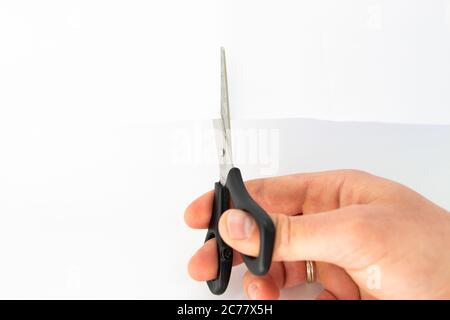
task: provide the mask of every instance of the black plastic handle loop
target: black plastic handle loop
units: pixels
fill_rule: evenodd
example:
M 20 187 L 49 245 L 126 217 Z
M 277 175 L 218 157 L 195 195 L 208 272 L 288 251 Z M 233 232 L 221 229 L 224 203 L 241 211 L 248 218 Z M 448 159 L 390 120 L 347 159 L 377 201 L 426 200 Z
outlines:
M 213 208 L 212 214 L 205 242 L 213 238 L 216 238 L 218 262 L 218 275 L 216 279 L 207 281 L 207 285 L 212 293 L 218 295 L 224 293 L 228 285 L 232 267 L 233 251 L 221 238 L 218 229 L 218 224 L 221 214 L 229 208 L 229 193 L 226 187 L 222 186 L 220 182 L 216 182 L 215 186 Z
M 234 167 L 229 172 L 227 177 L 226 186 L 230 194 L 231 200 L 235 208 L 240 209 L 245 211 L 253 217 L 259 229 L 260 237 L 260 249 L 257 257 L 242 255 L 244 261 L 249 270 L 256 275 L 265 275 L 269 270 L 271 263 L 274 245 L 275 233 L 275 227 L 272 220 L 268 215 L 251 197 L 246 189 L 239 169 Z

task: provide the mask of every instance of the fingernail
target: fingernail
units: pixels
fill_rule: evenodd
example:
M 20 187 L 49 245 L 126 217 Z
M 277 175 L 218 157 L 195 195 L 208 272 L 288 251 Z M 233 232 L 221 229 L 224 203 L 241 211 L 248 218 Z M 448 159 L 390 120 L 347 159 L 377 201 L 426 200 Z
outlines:
M 253 228 L 254 223 L 252 218 L 248 214 L 243 211 L 235 209 L 231 209 L 227 219 L 228 231 L 229 235 L 231 239 L 240 240 L 247 239 L 250 235 Z
M 248 286 L 247 293 L 248 295 L 251 300 L 256 300 L 257 298 L 258 289 L 258 285 L 256 283 L 252 283 Z

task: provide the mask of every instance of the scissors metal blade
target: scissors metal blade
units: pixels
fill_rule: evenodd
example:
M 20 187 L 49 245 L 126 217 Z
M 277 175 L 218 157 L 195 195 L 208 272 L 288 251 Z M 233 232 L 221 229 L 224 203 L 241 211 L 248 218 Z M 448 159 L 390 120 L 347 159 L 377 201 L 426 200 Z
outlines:
M 224 48 L 221 48 L 221 107 L 220 111 L 221 115 L 221 119 L 213 120 L 213 124 L 216 134 L 216 144 L 219 158 L 220 174 L 220 181 L 222 185 L 225 185 L 226 180 L 229 170 L 233 167 L 232 158 L 231 135 L 229 104 L 228 92 L 227 75 L 225 52 Z
M 225 135 L 227 138 L 228 143 L 231 151 L 230 122 L 229 100 L 228 91 L 227 72 L 225 52 L 224 48 L 222 46 L 221 51 L 221 117 L 223 122 L 223 126 L 225 130 Z
M 220 178 L 220 183 L 224 186 L 229 172 L 233 167 L 232 159 L 227 142 L 224 135 L 224 130 L 223 123 L 222 119 L 213 119 L 213 125 L 214 129 L 216 138 L 216 144 L 218 155 L 219 160 Z

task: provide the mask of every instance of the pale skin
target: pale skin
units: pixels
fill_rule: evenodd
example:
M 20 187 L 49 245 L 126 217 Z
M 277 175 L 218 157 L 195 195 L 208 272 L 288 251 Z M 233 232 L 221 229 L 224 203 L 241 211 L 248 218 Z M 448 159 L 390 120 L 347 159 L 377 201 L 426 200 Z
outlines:
M 414 191 L 398 183 L 363 172 L 351 170 L 339 170 L 326 172 L 301 174 L 247 181 L 246 186 L 251 196 L 269 213 L 276 227 L 276 238 L 271 269 L 267 275 L 258 277 L 246 271 L 243 280 L 243 288 L 250 299 L 278 299 L 281 289 L 300 285 L 306 281 L 305 260 L 316 261 L 317 281 L 324 287 L 317 299 L 450 299 L 450 213 Z M 259 248 L 259 231 L 248 214 L 235 208 L 224 213 L 219 222 L 219 231 L 223 240 L 235 250 L 233 265 L 242 264 L 240 253 L 257 256 Z M 217 256 L 215 239 L 207 242 L 194 254 L 189 263 L 188 269 L 193 280 L 204 281 L 214 279 L 217 274 Z M 210 191 L 190 204 L 185 213 L 185 221 L 191 227 L 197 229 L 207 229 L 210 218 L 214 192 Z M 370 280 L 374 270 L 379 270 L 379 282 L 374 285 Z

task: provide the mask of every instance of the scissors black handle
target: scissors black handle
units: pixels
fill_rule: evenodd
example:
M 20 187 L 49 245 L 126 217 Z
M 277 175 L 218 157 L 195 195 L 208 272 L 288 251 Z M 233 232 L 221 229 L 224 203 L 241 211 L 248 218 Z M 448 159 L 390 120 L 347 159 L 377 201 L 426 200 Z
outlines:
M 216 238 L 218 261 L 218 275 L 216 279 L 207 281 L 208 286 L 211 292 L 218 295 L 224 293 L 227 287 L 231 273 L 233 256 L 233 250 L 221 239 L 218 229 L 218 224 L 221 214 L 229 208 L 229 194 L 228 189 L 219 182 L 215 182 L 215 186 L 213 208 L 212 214 L 205 242 L 213 238 Z
M 233 253 L 232 249 L 222 240 L 218 231 L 218 222 L 222 213 L 230 207 L 230 199 L 235 208 L 243 210 L 252 216 L 256 223 L 260 233 L 260 249 L 257 257 L 242 255 L 244 261 L 250 272 L 256 275 L 263 275 L 267 273 L 270 267 L 274 245 L 275 229 L 273 222 L 266 212 L 253 200 L 246 189 L 239 169 L 235 167 L 229 170 L 225 186 L 217 182 L 215 186 L 215 192 L 213 208 L 213 214 L 211 218 L 209 229 L 207 234 L 206 241 L 215 237 L 217 242 L 219 262 L 218 276 L 215 280 L 208 281 L 208 285 L 212 293 L 217 294 L 221 294 L 226 290 L 231 272 Z

